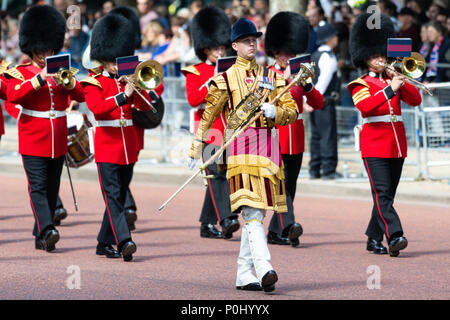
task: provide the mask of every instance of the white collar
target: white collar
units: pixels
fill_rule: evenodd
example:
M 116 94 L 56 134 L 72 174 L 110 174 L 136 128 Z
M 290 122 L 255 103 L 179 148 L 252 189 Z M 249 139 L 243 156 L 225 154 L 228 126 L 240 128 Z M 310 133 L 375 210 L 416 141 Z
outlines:
M 332 51 L 331 47 L 328 45 L 325 44 L 321 45 L 318 49 L 318 51 Z

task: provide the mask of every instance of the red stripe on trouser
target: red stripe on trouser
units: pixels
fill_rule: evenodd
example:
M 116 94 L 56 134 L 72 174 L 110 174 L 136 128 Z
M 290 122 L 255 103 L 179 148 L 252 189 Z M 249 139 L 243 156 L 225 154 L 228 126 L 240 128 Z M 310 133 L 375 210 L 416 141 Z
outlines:
M 119 244 L 113 225 L 111 215 L 110 213 L 107 199 L 106 194 L 103 187 L 102 183 L 100 169 L 98 164 L 98 169 L 99 179 L 102 191 L 103 192 L 105 201 L 106 207 L 108 214 L 112 231 L 117 245 L 119 245 Z
M 208 178 L 207 180 L 208 182 L 208 186 L 210 193 L 213 204 L 219 223 L 221 222 L 220 216 L 218 211 L 214 197 L 214 196 L 211 184 Z M 208 176 L 209 175 L 209 171 L 206 167 L 205 170 Z
M 39 220 L 36 213 L 32 200 L 31 195 L 31 186 L 29 182 L 29 179 L 28 174 L 25 168 L 25 166 L 23 160 L 23 156 L 22 158 L 22 162 L 24 170 L 26 174 L 28 187 L 28 192 L 30 200 L 31 207 L 34 215 L 35 217 L 36 223 L 38 228 L 38 232 L 41 233 L 40 225 L 39 224 Z
M 278 213 L 280 221 L 282 231 L 284 229 L 284 225 L 282 217 L 282 214 L 280 213 Z
M 374 190 L 376 197 L 376 201 L 378 210 L 381 218 L 384 223 L 385 224 L 387 237 L 390 238 L 388 228 L 388 226 L 381 212 L 378 199 L 378 194 L 376 191 L 369 168 L 366 158 L 364 158 L 364 159 L 369 177 L 371 184 L 373 190 Z

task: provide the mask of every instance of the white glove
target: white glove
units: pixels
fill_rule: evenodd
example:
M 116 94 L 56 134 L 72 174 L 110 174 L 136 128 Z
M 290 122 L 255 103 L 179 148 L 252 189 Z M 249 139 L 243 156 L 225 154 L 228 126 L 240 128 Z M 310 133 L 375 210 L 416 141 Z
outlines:
M 200 166 L 200 161 L 197 159 L 193 159 L 195 158 L 188 157 L 188 166 L 190 170 L 194 170 L 193 169 Z
M 261 107 L 261 110 L 265 111 L 264 112 L 265 117 L 272 119 L 275 119 L 276 111 L 275 112 L 275 107 L 273 104 L 267 103 L 263 103 Z

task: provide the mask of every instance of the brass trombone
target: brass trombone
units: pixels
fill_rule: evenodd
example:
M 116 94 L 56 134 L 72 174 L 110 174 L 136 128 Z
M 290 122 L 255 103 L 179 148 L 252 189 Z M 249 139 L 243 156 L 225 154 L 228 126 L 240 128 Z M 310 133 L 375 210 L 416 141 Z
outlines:
M 423 75 L 426 68 L 426 64 L 425 60 L 422 55 L 416 52 L 412 52 L 410 57 L 406 57 L 401 60 L 396 59 L 392 62 L 384 65 L 381 64 L 379 65 L 397 74 L 401 74 L 406 76 L 406 81 L 418 88 L 423 90 L 427 93 L 432 96 L 433 94 L 427 86 L 416 79 Z M 397 68 L 402 70 L 402 72 L 397 71 Z
M 144 97 L 140 91 L 140 89 L 147 90 L 153 90 L 159 86 L 163 81 L 164 75 L 164 71 L 162 65 L 158 62 L 154 60 L 148 60 L 143 62 L 142 62 L 137 66 L 133 75 L 129 76 L 124 76 L 120 78 L 124 80 L 131 85 L 134 91 L 150 106 L 152 111 L 156 113 L 157 111 L 148 100 Z

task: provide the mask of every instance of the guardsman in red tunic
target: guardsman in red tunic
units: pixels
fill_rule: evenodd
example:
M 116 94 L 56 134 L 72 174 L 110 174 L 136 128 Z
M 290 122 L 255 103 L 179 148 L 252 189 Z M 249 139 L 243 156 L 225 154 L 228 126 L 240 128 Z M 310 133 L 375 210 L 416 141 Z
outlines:
M 226 49 L 230 44 L 230 36 L 231 26 L 228 18 L 222 10 L 216 7 L 206 7 L 198 12 L 194 17 L 191 26 L 193 44 L 197 57 L 204 62 L 181 69 L 186 78 L 186 91 L 188 103 L 196 110 L 194 114 L 194 128 L 196 133 L 202 117 L 206 103 L 205 99 L 209 88 L 209 82 L 215 74 L 215 67 L 217 58 L 224 56 Z M 223 238 L 228 239 L 232 237 L 232 233 L 239 229 L 239 223 L 236 215 L 232 214 L 229 197 L 228 182 L 226 176 L 226 169 L 221 167 L 220 171 L 217 163 L 213 163 L 205 169 L 207 175 L 213 175 L 214 179 L 209 179 L 202 210 L 199 221 L 201 221 L 200 236 L 207 238 Z M 204 153 L 209 156 L 205 161 L 222 145 L 226 120 L 223 112 L 215 121 L 205 143 L 205 149 L 212 151 Z M 214 225 L 219 222 L 222 228 L 222 232 L 218 231 Z
M 288 212 L 274 214 L 269 225 L 268 243 L 273 244 L 299 246 L 298 238 L 303 232 L 302 226 L 295 222 L 293 203 L 295 197 L 297 182 L 302 163 L 304 147 L 303 102 L 304 95 L 309 105 L 315 109 L 321 109 L 323 105 L 323 95 L 310 83 L 305 86 L 293 86 L 290 92 L 296 103 L 299 115 L 297 121 L 285 126 L 277 125 L 282 156 L 284 165 L 286 189 Z M 267 27 L 265 39 L 265 46 L 266 54 L 276 59 L 275 64 L 269 68 L 279 74 L 284 74 L 288 80 L 291 76 L 287 60 L 307 51 L 309 41 L 308 24 L 305 18 L 298 13 L 290 12 L 280 12 L 271 18 Z
M 55 9 L 49 6 L 35 6 L 26 11 L 21 22 L 19 36 L 19 45 L 22 52 L 30 56 L 31 62 L 8 70 L 4 73 L 8 81 L 7 98 L 11 104 L 17 104 L 22 106 L 21 115 L 18 122 L 19 148 L 27 178 L 30 202 L 35 219 L 33 234 L 35 238 L 35 248 L 50 251 L 55 250 L 55 244 L 59 239 L 59 233 L 54 227 L 54 215 L 64 157 L 67 151 L 67 129 L 66 110 L 69 100 L 69 95 L 80 101 L 85 100 L 80 82 L 73 78 L 68 86 L 64 86 L 55 81 L 56 74 L 47 74 L 46 62 L 45 58 L 59 52 L 63 46 L 66 26 L 64 17 Z
M 96 23 L 92 35 L 90 45 L 90 58 L 102 63 L 98 73 L 92 72 L 88 78 L 82 81 L 87 105 L 89 109 L 95 116 L 96 126 L 94 138 L 95 160 L 97 164 L 100 184 L 106 207 L 101 228 L 97 238 L 98 242 L 96 250 L 96 255 L 104 255 L 109 258 L 118 258 L 122 256 L 125 261 L 131 261 L 137 245 L 132 241 L 124 207 L 127 190 L 132 177 L 133 167 L 137 160 L 137 138 L 132 118 L 132 107 L 145 111 L 150 109 L 147 103 L 134 92 L 130 84 L 125 84 L 117 75 L 116 57 L 132 56 L 135 49 L 135 42 L 128 40 L 133 38 L 133 27 L 124 16 L 112 14 L 105 16 Z M 149 100 L 148 92 L 140 92 Z M 117 251 L 112 245 L 117 244 Z
M 356 107 L 361 113 L 363 120 L 363 125 L 360 134 L 360 141 L 361 155 L 368 175 L 373 197 L 373 203 L 372 215 L 366 233 L 368 237 L 367 250 L 377 254 L 387 254 L 387 248 L 383 246 L 382 241 L 385 234 L 391 256 L 398 256 L 400 250 L 405 249 L 408 243 L 403 234 L 402 226 L 398 215 L 393 206 L 395 194 L 401 175 L 402 169 L 407 153 L 407 144 L 405 130 L 401 114 L 401 100 L 412 107 L 421 104 L 421 97 L 419 92 L 416 88 L 405 81 L 405 76 L 392 73 L 385 68 L 387 49 L 387 39 L 395 37 L 394 28 L 389 16 L 381 15 L 381 29 L 368 29 L 370 14 L 361 14 L 355 23 L 351 31 L 350 40 L 350 51 L 353 63 L 358 67 L 368 69 L 369 73 L 349 83 L 347 87 L 351 94 Z
M 135 45 L 135 49 L 137 50 L 141 48 L 141 33 L 139 21 L 139 18 L 131 7 L 124 6 L 120 6 L 113 9 L 109 14 L 117 14 L 122 16 L 126 18 L 132 25 L 134 29 Z M 130 188 L 128 188 L 126 197 L 125 206 L 125 211 L 127 218 L 127 222 L 131 231 L 135 229 L 135 223 L 137 219 L 137 215 L 136 213 L 137 209 L 135 201 L 131 192 Z M 137 125 L 133 125 L 136 131 L 137 137 L 137 147 L 138 157 L 140 152 L 144 147 L 144 137 L 145 129 Z M 160 98 L 164 90 L 164 85 L 161 83 L 158 87 L 153 90 L 153 94 Z

